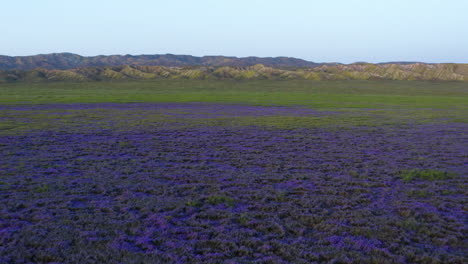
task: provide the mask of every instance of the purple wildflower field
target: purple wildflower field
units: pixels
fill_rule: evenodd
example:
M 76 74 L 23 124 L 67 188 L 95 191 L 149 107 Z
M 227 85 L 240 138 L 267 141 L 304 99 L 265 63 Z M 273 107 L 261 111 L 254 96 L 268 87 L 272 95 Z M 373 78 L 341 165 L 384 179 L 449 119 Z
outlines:
M 230 125 L 225 119 L 235 118 L 288 116 L 293 117 L 341 116 L 341 112 L 324 112 L 298 107 L 276 107 L 209 104 L 93 104 L 1 106 L 3 122 L 14 122 L 14 128 L 0 131 L 0 263 L 467 263 L 467 197 L 468 171 L 466 123 L 430 123 L 347 127 L 303 126 L 279 127 L 239 122 Z

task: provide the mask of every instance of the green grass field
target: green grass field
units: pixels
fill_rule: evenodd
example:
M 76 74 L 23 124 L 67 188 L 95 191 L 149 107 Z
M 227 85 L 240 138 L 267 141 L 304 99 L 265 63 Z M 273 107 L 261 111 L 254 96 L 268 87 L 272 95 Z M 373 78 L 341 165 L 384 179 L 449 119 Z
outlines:
M 155 81 L 109 82 L 60 83 L 21 83 L 0 85 L 0 105 L 5 105 L 4 110 L 0 109 L 0 129 L 12 132 L 34 128 L 41 129 L 52 127 L 57 123 L 71 125 L 80 121 L 97 123 L 101 120 L 115 120 L 115 124 L 123 120 L 127 130 L 135 126 L 132 116 L 144 117 L 147 123 L 187 123 L 199 125 L 260 125 L 280 127 L 337 126 L 377 126 L 391 124 L 438 123 L 445 122 L 467 122 L 468 98 L 468 83 L 458 82 L 381 81 L 227 81 L 157 80 Z M 177 103 L 194 102 L 240 104 L 270 106 L 301 106 L 325 112 L 340 113 L 320 116 L 254 116 L 203 118 L 193 119 L 180 116 L 176 119 L 166 113 L 119 113 L 106 111 L 82 110 L 66 115 L 55 115 L 45 111 L 18 111 L 7 108 L 14 105 L 78 103 L 129 103 L 131 102 L 152 102 Z
M 225 81 L 159 80 L 155 81 L 113 82 L 57 83 L 32 83 L 0 84 L 0 104 L 35 104 L 58 103 L 139 102 L 190 102 L 233 103 L 263 105 L 302 105 L 317 108 L 378 108 L 397 107 L 420 108 L 441 108 L 466 107 L 468 100 L 468 83 L 458 82 L 427 82 L 405 81 L 259 81 Z

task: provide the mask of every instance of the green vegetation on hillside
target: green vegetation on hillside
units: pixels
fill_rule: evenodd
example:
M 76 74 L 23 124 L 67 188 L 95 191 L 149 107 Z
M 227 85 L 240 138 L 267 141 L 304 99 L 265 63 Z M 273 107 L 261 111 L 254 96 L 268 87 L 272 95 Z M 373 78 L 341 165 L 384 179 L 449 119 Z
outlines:
M 94 56 L 88 57 L 70 53 L 54 53 L 50 54 L 44 54 L 29 56 L 0 56 L 0 70 L 32 70 L 37 68 L 41 68 L 53 70 L 62 69 L 60 70 L 87 67 L 120 66 L 120 65 L 163 66 L 171 67 L 192 66 L 230 66 L 239 67 L 252 66 L 258 64 L 262 64 L 274 67 L 313 67 L 321 65 L 325 65 L 325 63 L 316 63 L 296 58 L 286 57 L 247 57 L 243 58 L 222 56 L 209 56 L 199 57 L 187 55 L 176 55 L 172 54 L 156 55 L 126 55 Z
M 17 82 L 40 82 L 63 81 L 79 82 L 88 81 L 114 81 L 137 80 L 168 79 L 195 80 L 415 80 L 438 81 L 468 81 L 468 64 L 386 64 L 380 65 L 372 64 L 326 65 L 310 68 L 272 68 L 259 64 L 254 66 L 244 67 L 174 67 L 152 66 L 124 66 L 81 68 L 66 70 L 49 70 L 40 68 L 29 71 L 14 70 L 8 71 L 0 71 L 0 83 Z

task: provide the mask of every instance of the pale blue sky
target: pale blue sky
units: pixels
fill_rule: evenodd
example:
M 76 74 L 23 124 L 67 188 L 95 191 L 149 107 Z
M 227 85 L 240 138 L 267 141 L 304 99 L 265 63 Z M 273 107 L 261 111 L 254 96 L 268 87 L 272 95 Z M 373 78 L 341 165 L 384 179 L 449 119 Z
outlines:
M 0 55 L 31 55 L 40 53 L 71 52 L 89 56 L 103 54 L 186 54 L 198 56 L 206 55 L 247 56 L 291 56 L 318 62 L 341 62 L 348 63 L 357 61 L 380 62 L 389 61 L 468 62 L 468 0 L 289 0 L 285 1 L 265 0 L 237 0 L 233 1 L 211 0 L 167 0 L 163 1 L 137 0 L 81 0 L 77 1 L 51 0 L 4 0 L 1 5 L 0 20 Z

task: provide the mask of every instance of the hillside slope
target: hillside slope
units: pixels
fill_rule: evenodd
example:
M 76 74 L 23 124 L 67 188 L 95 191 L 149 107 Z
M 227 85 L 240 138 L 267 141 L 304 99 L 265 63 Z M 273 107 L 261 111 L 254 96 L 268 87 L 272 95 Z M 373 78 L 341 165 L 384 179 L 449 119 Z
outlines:
M 119 66 L 124 65 L 157 66 L 179 67 L 184 66 L 237 66 L 241 67 L 250 66 L 261 64 L 272 67 L 314 67 L 324 65 L 295 58 L 283 57 L 270 58 L 250 57 L 243 58 L 220 56 L 209 56 L 199 57 L 187 55 L 175 55 L 171 54 L 161 55 L 140 55 L 136 56 L 130 55 L 122 55 L 100 56 L 87 57 L 69 53 L 55 53 L 53 54 L 45 54 L 30 56 L 18 56 L 14 57 L 6 56 L 0 56 L 0 70 L 31 70 L 36 68 L 53 69 L 60 69 L 60 70 L 84 67 Z
M 17 70 L 5 71 L 0 71 L 0 82 L 13 82 L 72 81 L 76 82 L 87 81 L 109 81 L 132 80 L 171 79 L 179 79 L 250 80 L 254 79 L 285 80 L 297 79 L 316 80 L 415 80 L 438 81 L 468 81 L 468 64 L 417 64 L 364 64 L 336 65 L 332 66 L 326 65 L 312 68 L 282 69 L 269 67 L 259 64 L 253 66 L 243 67 L 175 67 L 153 66 L 133 66 L 95 67 L 60 70 L 36 69 L 28 71 Z

